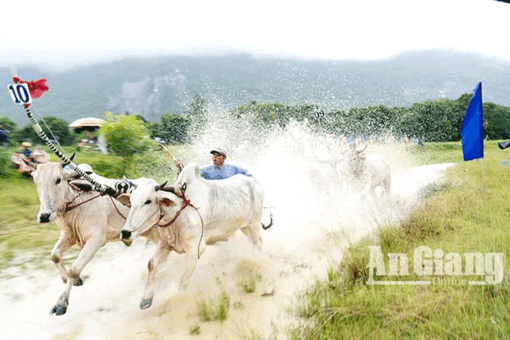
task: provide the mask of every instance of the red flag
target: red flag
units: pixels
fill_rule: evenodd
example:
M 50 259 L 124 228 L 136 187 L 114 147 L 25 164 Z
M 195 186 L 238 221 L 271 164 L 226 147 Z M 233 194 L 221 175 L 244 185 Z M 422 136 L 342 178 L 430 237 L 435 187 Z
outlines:
M 46 84 L 46 80 L 45 78 L 34 81 L 23 81 L 19 78 L 17 77 L 13 77 L 13 81 L 16 83 L 27 83 L 28 85 L 31 96 L 33 99 L 41 97 L 41 95 L 45 92 L 49 90 L 49 88 Z

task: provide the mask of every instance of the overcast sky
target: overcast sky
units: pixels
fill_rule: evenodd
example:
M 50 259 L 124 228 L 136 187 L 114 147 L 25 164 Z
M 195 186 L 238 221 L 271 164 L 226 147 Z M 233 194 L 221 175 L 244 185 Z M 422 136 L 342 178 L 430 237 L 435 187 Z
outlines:
M 3 2 L 0 8 L 0 66 L 19 66 L 27 63 L 55 67 L 67 67 L 135 55 L 190 54 L 245 52 L 258 56 L 341 59 L 373 59 L 386 58 L 408 50 L 423 49 L 451 49 L 476 52 L 510 61 L 509 26 L 510 4 L 489 0 L 432 0 L 424 1 L 402 0 L 317 0 L 299 1 L 265 0 L 208 0 L 204 1 L 188 0 L 99 1 L 93 0 L 83 1 L 22 0 Z

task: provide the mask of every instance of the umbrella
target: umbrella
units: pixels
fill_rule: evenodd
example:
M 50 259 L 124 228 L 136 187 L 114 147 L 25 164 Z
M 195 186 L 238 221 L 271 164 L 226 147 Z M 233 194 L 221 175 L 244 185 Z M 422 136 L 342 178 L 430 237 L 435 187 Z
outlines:
M 106 121 L 102 119 L 98 118 L 90 117 L 86 117 L 88 118 L 82 118 L 75 121 L 70 124 L 69 123 L 69 127 L 76 128 L 93 127 L 97 127 L 97 128 L 103 125 Z

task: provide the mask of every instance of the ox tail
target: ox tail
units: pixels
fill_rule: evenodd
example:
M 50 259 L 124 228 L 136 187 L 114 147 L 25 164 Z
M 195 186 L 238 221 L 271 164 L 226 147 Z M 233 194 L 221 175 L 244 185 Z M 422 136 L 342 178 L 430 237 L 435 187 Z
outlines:
M 270 216 L 270 222 L 267 226 L 262 223 L 261 222 L 262 229 L 266 230 L 270 228 L 273 224 L 273 214 L 271 211 Z

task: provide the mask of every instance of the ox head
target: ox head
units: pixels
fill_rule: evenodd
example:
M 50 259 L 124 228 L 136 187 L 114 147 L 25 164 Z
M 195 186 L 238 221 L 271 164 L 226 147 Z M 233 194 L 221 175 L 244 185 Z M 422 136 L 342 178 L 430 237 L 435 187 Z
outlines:
M 37 165 L 35 170 L 32 175 L 38 193 L 40 204 L 40 210 L 37 217 L 39 223 L 46 223 L 55 220 L 58 211 L 63 211 L 65 205 L 72 197 L 72 191 L 68 183 L 70 180 L 79 178 L 79 174 L 73 171 L 71 172 L 64 170 L 65 164 L 52 162 L 48 162 L 46 163 Z
M 182 203 L 183 191 L 185 191 L 185 186 L 180 188 L 166 187 L 166 182 L 158 185 L 142 184 L 137 186 L 131 193 L 122 194 L 116 198 L 123 204 L 131 208 L 121 233 L 121 239 L 126 245 L 130 245 L 139 235 L 148 231 L 160 221 L 163 215 L 168 216 L 173 216 L 178 210 Z
M 364 171 L 366 160 L 366 155 L 365 151 L 367 147 L 367 143 L 362 148 L 356 147 L 356 144 L 351 144 L 348 152 L 347 159 L 348 164 L 351 175 L 356 177 L 362 175 Z

